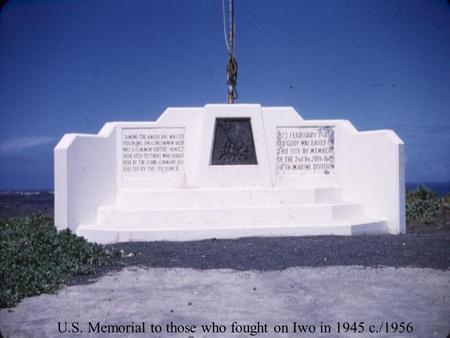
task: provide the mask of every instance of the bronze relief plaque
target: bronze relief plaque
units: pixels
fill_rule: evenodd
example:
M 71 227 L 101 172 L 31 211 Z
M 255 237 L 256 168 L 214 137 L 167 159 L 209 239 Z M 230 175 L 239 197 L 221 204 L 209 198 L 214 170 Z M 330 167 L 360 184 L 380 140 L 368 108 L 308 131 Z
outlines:
M 216 118 L 215 125 L 213 147 L 211 161 L 211 165 L 253 165 L 257 164 L 257 160 L 250 118 Z

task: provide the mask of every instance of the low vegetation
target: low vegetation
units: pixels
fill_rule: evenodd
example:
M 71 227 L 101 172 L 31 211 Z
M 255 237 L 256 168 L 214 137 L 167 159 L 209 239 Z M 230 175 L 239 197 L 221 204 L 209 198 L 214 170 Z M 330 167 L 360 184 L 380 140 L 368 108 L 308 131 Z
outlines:
M 0 308 L 13 306 L 21 299 L 25 297 L 55 291 L 68 282 L 74 275 L 94 273 L 97 267 L 114 264 L 119 260 L 120 252 L 112 252 L 99 245 L 90 243 L 67 230 L 58 232 L 53 223 L 53 218 L 40 214 L 36 214 L 29 217 L 15 218 L 0 220 Z
M 436 192 L 432 191 L 424 186 L 418 186 L 413 190 L 409 190 L 406 195 L 406 213 L 407 223 L 412 224 L 422 223 L 425 224 L 431 224 L 436 223 L 439 218 L 439 222 L 448 212 L 449 210 L 450 195 L 448 194 L 443 197 L 439 197 Z

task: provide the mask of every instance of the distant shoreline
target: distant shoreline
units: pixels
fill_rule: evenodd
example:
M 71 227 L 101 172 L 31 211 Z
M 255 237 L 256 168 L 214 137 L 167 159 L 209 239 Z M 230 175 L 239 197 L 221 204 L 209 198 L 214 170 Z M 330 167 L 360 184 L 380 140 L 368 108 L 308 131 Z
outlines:
M 406 190 L 412 190 L 416 188 L 418 186 L 425 186 L 429 188 L 431 190 L 436 192 L 441 197 L 448 193 L 450 193 L 450 181 L 446 181 L 448 182 L 407 182 L 406 185 Z
M 425 186 L 434 191 L 440 196 L 450 193 L 450 181 L 445 182 L 406 182 L 406 189 L 409 190 L 415 189 L 418 186 Z M 45 193 L 53 195 L 54 193 L 53 189 L 0 189 L 0 195 L 14 194 L 19 195 L 45 194 Z

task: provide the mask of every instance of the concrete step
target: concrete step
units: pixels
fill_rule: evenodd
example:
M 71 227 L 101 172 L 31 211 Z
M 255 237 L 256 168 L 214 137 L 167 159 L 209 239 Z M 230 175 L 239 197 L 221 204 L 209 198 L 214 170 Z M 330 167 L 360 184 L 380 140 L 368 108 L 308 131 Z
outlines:
M 117 206 L 122 207 L 126 207 L 152 209 L 161 209 L 196 208 L 200 207 L 207 208 L 234 207 L 259 207 L 292 206 L 302 204 L 341 202 L 341 189 L 336 186 L 318 188 L 243 188 L 239 189 L 235 188 L 231 189 L 162 189 L 158 190 L 142 189 L 122 189 L 117 192 Z
M 305 236 L 328 235 L 376 234 L 387 233 L 387 225 L 385 221 L 366 217 L 362 217 L 349 220 L 340 220 L 326 223 L 322 223 L 295 225 L 287 225 L 280 223 L 274 225 L 239 227 L 190 227 L 176 228 L 156 227 L 152 228 L 144 227 L 130 229 L 130 228 L 124 225 L 122 227 L 99 225 L 82 225 L 77 228 L 76 234 L 84 237 L 88 240 L 103 244 L 132 241 L 184 241 L 199 240 L 215 238 L 236 238 L 260 236 L 270 237 L 275 236 Z
M 364 208 L 362 204 L 350 203 L 341 203 L 337 204 L 302 204 L 294 206 L 250 207 L 191 208 L 165 209 L 153 209 L 107 206 L 99 207 L 97 215 L 97 223 L 102 226 L 119 227 L 128 226 L 136 228 L 219 228 L 236 228 L 254 225 L 265 226 L 276 224 L 293 225 L 330 222 L 343 219 L 357 218 L 364 216 Z

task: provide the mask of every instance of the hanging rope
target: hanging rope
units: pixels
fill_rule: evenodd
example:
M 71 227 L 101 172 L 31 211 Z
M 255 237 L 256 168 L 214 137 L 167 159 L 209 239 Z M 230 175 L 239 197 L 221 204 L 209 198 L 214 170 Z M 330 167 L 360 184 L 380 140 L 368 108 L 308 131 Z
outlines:
M 237 77 L 238 67 L 237 62 L 234 56 L 230 55 L 228 59 L 227 68 L 226 73 L 227 71 L 227 77 L 228 99 L 228 103 L 234 103 L 234 100 L 237 99 L 238 95 L 236 88 L 237 84 Z
M 234 103 L 234 101 L 238 96 L 236 88 L 237 84 L 237 79 L 238 69 L 237 62 L 235 56 L 235 35 L 234 12 L 234 0 L 229 0 L 229 29 L 227 35 L 226 28 L 226 21 L 225 0 L 222 0 L 223 14 L 224 34 L 226 47 L 228 52 L 228 60 L 226 69 L 227 87 L 227 100 L 229 104 Z

